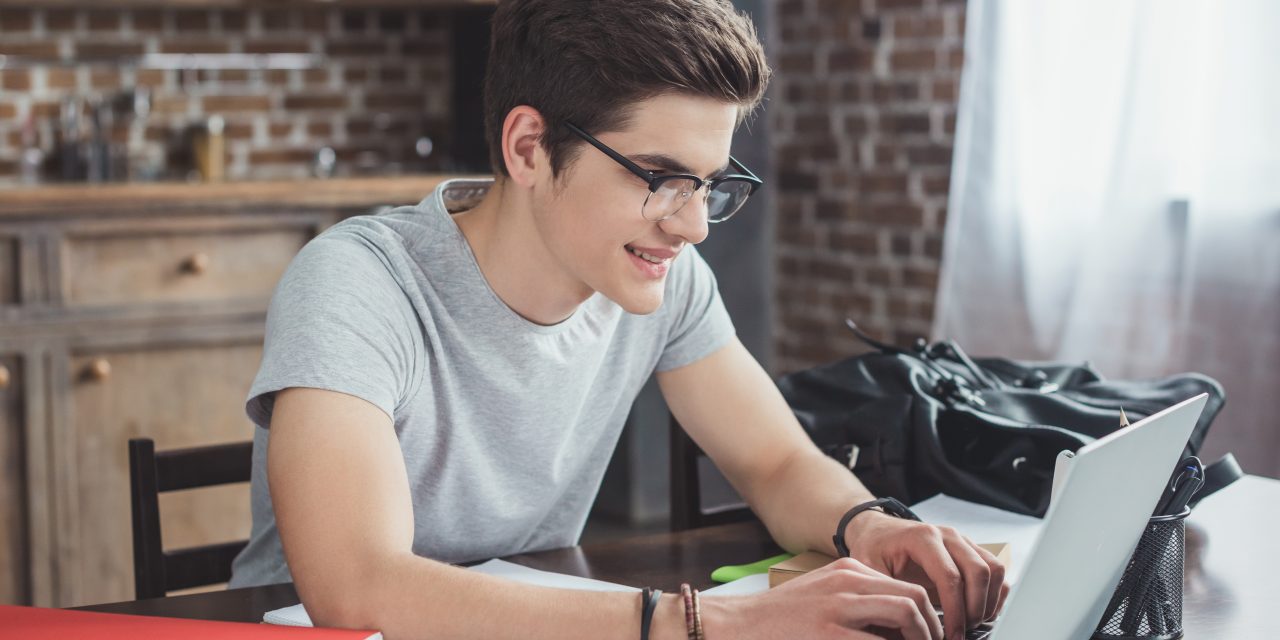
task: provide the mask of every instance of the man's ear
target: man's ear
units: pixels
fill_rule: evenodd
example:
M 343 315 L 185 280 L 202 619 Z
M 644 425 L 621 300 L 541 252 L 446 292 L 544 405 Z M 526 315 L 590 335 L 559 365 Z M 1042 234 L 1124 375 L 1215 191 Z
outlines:
M 522 105 L 514 108 L 508 113 L 504 121 L 502 139 L 502 149 L 505 166 L 513 182 L 523 187 L 532 187 L 536 181 L 538 172 L 550 160 L 539 142 L 546 131 L 546 122 L 540 112 L 530 106 Z

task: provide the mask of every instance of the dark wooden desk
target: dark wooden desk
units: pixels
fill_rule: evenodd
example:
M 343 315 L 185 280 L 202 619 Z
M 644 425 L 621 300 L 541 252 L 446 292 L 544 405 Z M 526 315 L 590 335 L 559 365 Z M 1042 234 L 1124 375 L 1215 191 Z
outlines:
M 1202 503 L 1192 517 L 1189 529 L 1184 624 L 1188 640 L 1245 639 L 1271 637 L 1278 621 L 1272 610 L 1280 601 L 1280 557 L 1274 541 L 1280 536 L 1280 481 L 1250 477 Z M 510 561 L 536 568 L 637 586 L 650 585 L 671 591 L 684 580 L 704 588 L 712 586 L 709 576 L 714 567 L 755 561 L 781 552 L 758 522 L 713 527 L 681 533 L 644 536 L 619 541 L 511 557 Z M 264 612 L 299 602 L 292 585 L 285 584 L 201 594 L 90 606 L 83 610 L 233 621 L 260 621 Z

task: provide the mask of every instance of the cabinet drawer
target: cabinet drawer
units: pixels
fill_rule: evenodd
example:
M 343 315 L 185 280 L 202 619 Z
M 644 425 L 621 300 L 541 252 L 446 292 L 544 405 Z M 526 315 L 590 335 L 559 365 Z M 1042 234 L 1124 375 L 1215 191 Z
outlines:
M 65 239 L 62 254 L 62 288 L 64 305 L 74 307 L 163 302 L 206 302 L 247 298 L 267 300 L 291 259 L 313 235 L 314 226 L 205 230 L 177 229 L 91 235 L 70 235 Z

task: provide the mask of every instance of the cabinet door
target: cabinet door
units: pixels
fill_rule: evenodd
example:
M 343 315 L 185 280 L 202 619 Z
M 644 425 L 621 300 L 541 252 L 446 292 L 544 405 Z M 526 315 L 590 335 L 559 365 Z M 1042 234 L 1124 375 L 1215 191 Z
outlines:
M 28 565 L 30 550 L 28 539 L 29 518 L 26 508 L 26 486 L 24 396 L 26 387 L 22 361 L 16 354 L 0 352 L 0 604 L 30 604 L 30 590 Z
M 67 414 L 58 446 L 59 498 L 67 505 L 59 513 L 66 526 L 60 529 L 59 588 L 61 607 L 134 599 L 127 440 L 134 437 L 151 437 L 159 450 L 249 440 L 254 429 L 243 411 L 245 398 L 261 357 L 261 335 L 253 339 L 232 340 L 206 345 L 168 346 L 151 339 L 146 347 L 75 350 L 67 360 L 68 396 Z M 247 538 L 251 524 L 247 483 L 163 494 L 160 503 L 163 545 L 167 549 Z

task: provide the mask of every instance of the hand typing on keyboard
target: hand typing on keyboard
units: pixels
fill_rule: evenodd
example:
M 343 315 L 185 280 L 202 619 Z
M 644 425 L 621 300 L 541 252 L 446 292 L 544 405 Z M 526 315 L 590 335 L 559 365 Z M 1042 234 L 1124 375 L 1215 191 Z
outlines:
M 763 593 L 747 596 L 702 597 L 702 616 L 708 637 L 742 640 L 789 638 L 803 638 L 807 640 L 878 640 L 882 638 L 900 638 L 904 640 L 942 640 L 943 626 L 923 587 L 891 578 L 851 558 L 843 558 Z
M 927 588 L 931 602 L 939 602 L 945 614 L 946 639 L 953 640 L 966 639 L 966 630 L 996 618 L 1009 591 L 1005 578 L 1005 567 L 995 556 L 950 528 L 894 517 L 874 511 L 868 511 L 854 519 L 846 531 L 846 543 L 852 556 L 869 567 L 894 578 Z

